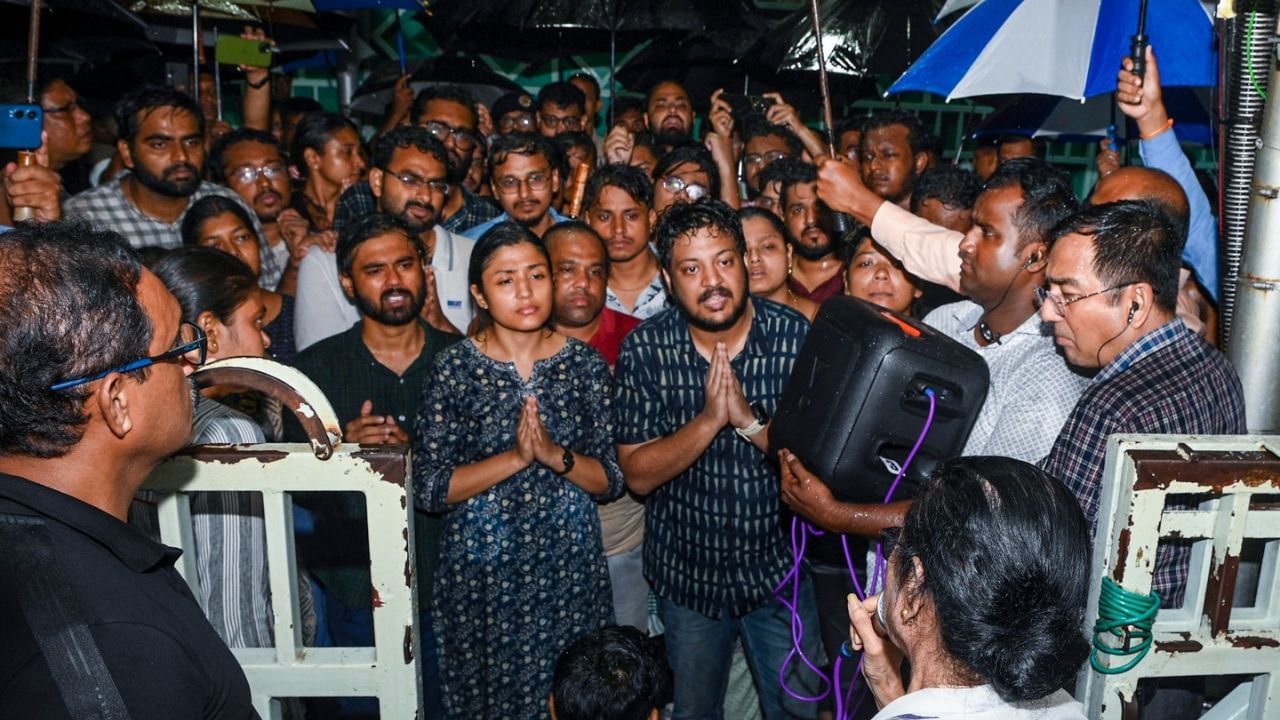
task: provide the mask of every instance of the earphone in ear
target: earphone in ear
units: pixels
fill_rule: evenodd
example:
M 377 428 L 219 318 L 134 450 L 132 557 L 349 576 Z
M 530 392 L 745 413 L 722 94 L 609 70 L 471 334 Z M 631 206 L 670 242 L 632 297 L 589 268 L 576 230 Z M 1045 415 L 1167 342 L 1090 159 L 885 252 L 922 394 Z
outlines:
M 1024 265 L 1024 270 L 1028 269 L 1034 264 L 1038 262 L 1042 259 L 1042 254 L 1038 251 L 1029 256 Z
M 1131 305 L 1128 315 L 1127 322 L 1131 323 L 1133 320 L 1137 312 L 1140 308 L 1140 304 L 1135 300 Z

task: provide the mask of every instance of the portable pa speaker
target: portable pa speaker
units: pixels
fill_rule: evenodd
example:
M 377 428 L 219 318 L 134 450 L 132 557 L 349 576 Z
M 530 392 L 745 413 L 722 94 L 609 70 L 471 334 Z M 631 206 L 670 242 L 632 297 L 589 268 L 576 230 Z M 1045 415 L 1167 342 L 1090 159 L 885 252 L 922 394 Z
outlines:
M 960 454 L 984 401 L 990 379 L 986 362 L 975 352 L 926 325 L 863 300 L 841 296 L 824 301 L 798 357 L 770 427 L 770 445 L 774 453 L 786 447 L 829 486 L 835 498 L 846 502 L 881 503 L 925 425 L 930 403 L 924 389 L 932 388 L 937 403 L 933 423 L 893 499 L 910 499 L 937 463 Z

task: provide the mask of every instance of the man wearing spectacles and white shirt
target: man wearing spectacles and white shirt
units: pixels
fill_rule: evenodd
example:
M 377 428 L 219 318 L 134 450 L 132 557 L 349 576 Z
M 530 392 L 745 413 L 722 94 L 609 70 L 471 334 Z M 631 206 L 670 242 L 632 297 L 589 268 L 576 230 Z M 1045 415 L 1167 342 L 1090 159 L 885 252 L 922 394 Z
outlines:
M 438 224 L 441 210 L 454 188 L 448 180 L 448 155 L 445 146 L 425 128 L 402 125 L 375 141 L 368 181 L 379 211 L 395 216 L 411 229 L 417 231 L 426 248 L 430 267 L 422 316 L 429 325 L 444 332 L 465 333 L 474 314 L 467 279 L 467 273 L 474 240 L 451 232 Z M 332 252 L 313 249 L 302 261 L 299 269 L 295 324 L 296 339 L 299 350 L 347 329 L 360 319 L 359 313 L 341 288 L 335 256 Z
M 555 224 L 567 219 L 552 207 L 553 200 L 560 188 L 561 179 L 551 160 L 553 153 L 547 139 L 535 133 L 513 133 L 494 137 L 489 154 L 490 181 L 494 195 L 504 212 L 500 215 L 467 231 L 464 235 L 477 240 L 496 224 L 511 221 L 522 225 L 539 237 Z
M 293 258 L 278 221 L 281 213 L 291 205 L 292 190 L 283 147 L 270 133 L 246 127 L 234 130 L 221 138 L 215 145 L 209 157 L 209 170 L 214 181 L 224 185 L 237 193 L 252 209 L 262 226 L 262 237 L 278 267 L 285 268 L 278 290 L 291 295 L 296 287 L 297 265 L 301 258 Z

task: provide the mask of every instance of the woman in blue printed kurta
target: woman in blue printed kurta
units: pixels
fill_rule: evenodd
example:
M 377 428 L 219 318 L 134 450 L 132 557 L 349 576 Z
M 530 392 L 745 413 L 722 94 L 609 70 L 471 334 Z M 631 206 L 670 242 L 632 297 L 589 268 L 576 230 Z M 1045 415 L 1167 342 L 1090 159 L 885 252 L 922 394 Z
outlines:
M 440 353 L 420 404 L 413 458 L 415 499 L 423 510 L 445 512 L 444 531 L 433 606 L 446 708 L 450 718 L 546 718 L 554 662 L 562 649 L 583 634 L 612 621 L 611 594 L 595 502 L 616 497 L 623 487 L 613 445 L 609 370 L 595 349 L 546 329 L 551 310 L 550 273 L 546 255 L 527 230 L 507 224 L 488 232 L 473 251 L 470 278 L 483 325 L 469 339 Z

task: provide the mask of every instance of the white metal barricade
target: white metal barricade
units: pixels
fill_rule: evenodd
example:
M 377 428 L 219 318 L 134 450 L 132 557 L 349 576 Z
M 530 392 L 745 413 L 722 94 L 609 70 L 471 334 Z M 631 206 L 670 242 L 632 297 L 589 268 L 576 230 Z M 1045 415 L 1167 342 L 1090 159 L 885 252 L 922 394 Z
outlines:
M 297 413 L 310 433 L 313 445 L 194 446 L 159 466 L 144 487 L 159 494 L 158 511 L 162 542 L 185 550 L 177 568 L 193 589 L 197 583 L 188 492 L 228 491 L 261 493 L 263 500 L 275 648 L 233 649 L 249 681 L 256 709 L 265 718 L 280 718 L 282 697 L 374 697 L 384 720 L 410 720 L 417 716 L 422 689 L 416 663 L 418 641 L 412 498 L 406 487 L 410 477 L 407 450 L 402 446 L 334 446 L 338 433 L 332 409 L 316 387 L 293 370 L 269 361 L 236 359 L 212 364 L 196 378 L 203 385 L 230 383 L 267 391 Z M 362 494 L 367 511 L 375 646 L 367 648 L 327 648 L 303 646 L 291 495 L 300 492 L 341 492 Z
M 1094 544 L 1087 623 L 1097 618 L 1102 578 L 1109 577 L 1124 589 L 1143 595 L 1150 593 L 1157 546 L 1163 538 L 1194 541 L 1183 607 L 1160 610 L 1154 622 L 1152 649 L 1134 668 L 1121 674 L 1105 675 L 1085 665 L 1077 686 L 1077 697 L 1084 703 L 1089 717 L 1119 720 L 1134 703 L 1138 681 L 1145 678 L 1250 675 L 1254 680 L 1231 694 L 1211 713 L 1221 717 L 1280 720 L 1280 578 L 1276 573 L 1280 528 L 1280 436 L 1195 436 L 1119 435 L 1110 438 Z M 1266 542 L 1253 604 L 1233 607 L 1242 546 L 1245 539 Z M 1165 506 L 1170 495 L 1191 496 L 1195 510 Z M 1120 667 L 1130 658 L 1101 656 L 1104 666 Z

